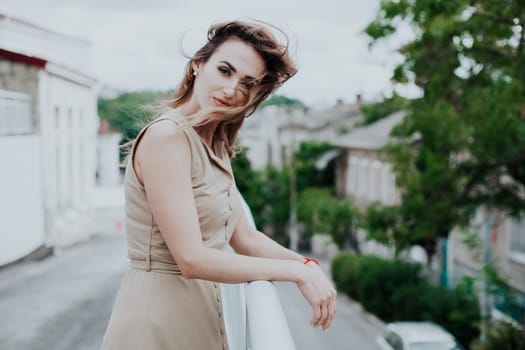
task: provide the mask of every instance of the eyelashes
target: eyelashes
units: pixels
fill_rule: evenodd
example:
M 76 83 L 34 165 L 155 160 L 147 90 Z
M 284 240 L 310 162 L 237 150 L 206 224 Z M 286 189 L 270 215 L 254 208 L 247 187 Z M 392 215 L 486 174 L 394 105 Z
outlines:
M 244 90 L 251 90 L 254 86 L 255 85 L 253 81 L 245 80 L 243 81 L 241 81 L 241 86 L 242 86 Z M 223 66 L 219 66 L 218 69 L 221 74 L 227 77 L 230 77 L 232 74 L 231 70 L 228 68 Z
M 218 67 L 218 70 L 224 75 L 229 77 L 231 74 L 230 70 L 224 67 Z

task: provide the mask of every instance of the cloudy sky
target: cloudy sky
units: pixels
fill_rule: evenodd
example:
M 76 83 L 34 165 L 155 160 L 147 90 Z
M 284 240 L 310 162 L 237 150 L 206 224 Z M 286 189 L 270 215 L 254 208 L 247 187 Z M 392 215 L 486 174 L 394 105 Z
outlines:
M 392 52 L 402 42 L 401 37 L 382 44 L 369 51 L 367 37 L 361 32 L 374 17 L 379 7 L 379 0 L 364 1 L 360 0 L 262 0 L 256 1 L 242 0 L 50 0 L 1 0 L 0 13 L 19 18 L 61 33 L 90 40 L 92 47 L 93 69 L 96 77 L 104 84 L 117 89 L 134 90 L 148 89 L 163 90 L 173 89 L 181 77 L 186 60 L 184 53 L 190 55 L 204 43 L 206 31 L 210 24 L 228 19 L 259 19 L 273 24 L 284 30 L 290 38 L 292 52 L 299 69 L 299 73 L 278 92 L 302 100 L 312 107 L 329 105 L 340 99 L 352 103 L 358 93 L 370 100 L 391 92 L 393 87 L 389 79 L 394 65 L 399 58 Z

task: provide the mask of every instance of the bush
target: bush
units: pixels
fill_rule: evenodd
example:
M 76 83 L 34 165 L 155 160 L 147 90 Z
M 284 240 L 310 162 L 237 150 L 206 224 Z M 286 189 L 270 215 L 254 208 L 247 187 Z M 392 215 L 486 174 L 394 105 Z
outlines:
M 495 321 L 489 324 L 483 324 L 482 327 L 485 335 L 485 339 L 481 341 L 479 340 L 475 341 L 472 346 L 472 350 L 490 350 L 494 349 L 503 350 L 525 350 L 525 329 L 520 329 L 507 322 L 501 321 Z
M 468 345 L 479 333 L 476 325 L 479 321 L 479 310 L 476 298 L 461 286 L 454 290 L 448 290 L 430 285 L 423 277 L 421 265 L 397 260 L 388 260 L 373 256 L 365 256 L 342 253 L 334 259 L 332 265 L 332 276 L 337 288 L 362 304 L 365 309 L 381 318 L 386 322 L 399 321 L 432 321 L 449 330 L 463 345 Z
M 356 280 L 357 272 L 358 256 L 350 253 L 342 253 L 333 259 L 331 267 L 331 273 L 335 284 L 337 289 L 344 292 L 352 298 L 357 299 L 357 292 L 356 288 L 357 284 Z

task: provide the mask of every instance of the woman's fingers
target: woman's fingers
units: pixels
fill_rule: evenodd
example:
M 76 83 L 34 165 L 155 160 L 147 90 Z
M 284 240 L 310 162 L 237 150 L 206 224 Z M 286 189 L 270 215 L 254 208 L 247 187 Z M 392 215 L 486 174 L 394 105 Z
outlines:
M 320 304 L 314 302 L 312 305 L 313 312 L 313 316 L 311 321 L 311 325 L 314 327 L 316 327 L 321 319 L 322 319 L 322 313 Z
M 323 302 L 320 307 L 322 317 L 321 315 L 321 317 L 315 327 L 324 325 L 329 315 L 328 314 L 328 307 L 327 303 Z
M 324 331 L 331 325 L 332 320 L 335 315 L 335 305 L 336 291 L 324 274 L 317 266 L 312 266 L 311 273 L 303 282 L 299 283 L 299 288 L 312 307 L 313 313 L 311 321 L 311 326 L 316 327 L 321 326 Z
M 335 290 L 329 304 L 328 305 L 328 316 L 324 323 L 323 324 L 323 331 L 324 331 L 330 327 L 332 321 L 335 316 L 336 312 L 336 297 Z

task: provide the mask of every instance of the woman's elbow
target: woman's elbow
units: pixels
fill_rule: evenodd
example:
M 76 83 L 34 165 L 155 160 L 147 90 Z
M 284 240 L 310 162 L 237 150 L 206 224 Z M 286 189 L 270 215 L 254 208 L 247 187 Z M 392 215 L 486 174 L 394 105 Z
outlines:
M 197 279 L 202 278 L 201 273 L 200 274 L 201 269 L 198 262 L 203 260 L 197 257 L 196 258 L 197 254 L 193 254 L 192 256 L 184 256 L 179 258 L 177 262 L 178 266 L 183 277 L 187 279 Z

